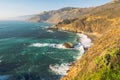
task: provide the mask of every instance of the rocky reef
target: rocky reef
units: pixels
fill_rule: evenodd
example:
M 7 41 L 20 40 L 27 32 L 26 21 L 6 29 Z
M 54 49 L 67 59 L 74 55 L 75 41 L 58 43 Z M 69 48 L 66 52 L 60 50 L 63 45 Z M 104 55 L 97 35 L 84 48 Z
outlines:
M 66 42 L 62 45 L 65 46 L 67 48 L 74 48 L 74 44 L 73 44 L 69 42 Z

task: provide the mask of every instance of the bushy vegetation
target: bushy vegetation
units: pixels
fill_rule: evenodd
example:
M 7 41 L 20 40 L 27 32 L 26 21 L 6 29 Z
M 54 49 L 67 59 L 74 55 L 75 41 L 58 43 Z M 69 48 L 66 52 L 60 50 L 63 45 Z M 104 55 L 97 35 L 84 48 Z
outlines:
M 93 46 L 89 49 L 88 50 L 81 59 L 77 61 L 69 71 L 67 76 L 62 79 L 63 80 L 120 80 L 120 25 L 118 25 L 114 27 L 111 27 L 111 29 L 107 30 L 106 31 L 100 38 L 96 39 Z
M 120 59 L 120 50 L 118 49 L 113 49 L 110 53 L 109 51 L 107 52 L 106 53 L 103 57 L 102 55 L 102 58 L 98 59 L 97 57 L 97 61 L 96 63 L 97 67 L 100 67 L 96 69 L 99 69 L 95 72 L 91 74 L 89 75 L 91 76 L 87 76 L 89 77 L 85 80 L 120 80 L 120 61 L 119 63 Z M 108 53 L 110 54 L 107 54 Z

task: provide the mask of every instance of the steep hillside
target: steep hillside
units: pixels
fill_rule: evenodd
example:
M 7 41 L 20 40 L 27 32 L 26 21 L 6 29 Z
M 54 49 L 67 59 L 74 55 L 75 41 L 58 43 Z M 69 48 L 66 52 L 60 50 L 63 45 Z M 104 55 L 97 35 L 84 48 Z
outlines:
M 63 9 L 56 10 L 45 12 L 44 12 L 33 17 L 29 19 L 28 20 L 28 21 L 37 22 L 46 22 L 53 23 L 57 23 L 64 20 L 65 19 L 73 19 L 78 17 L 84 14 L 85 14 L 93 9 L 94 8 L 77 8 L 67 7 L 65 8 L 61 8 Z
M 62 79 L 63 80 L 120 80 L 120 26 L 116 27 L 118 26 L 115 27 L 110 30 L 106 32 L 105 33 L 102 37 L 97 40 L 96 41 L 92 47 L 86 52 L 84 56 L 73 65 L 68 73 L 69 74 Z
M 88 34 L 88 35 L 94 33 L 100 34 L 102 35 L 97 38 L 96 37 L 94 43 L 91 47 L 79 60 L 75 62 L 68 72 L 67 76 L 64 77 L 60 80 L 120 80 L 120 13 L 120 0 L 114 0 L 113 2 L 97 7 L 90 13 L 76 19 L 70 20 L 64 20 L 64 21 L 57 24 L 54 28 L 56 29 L 70 31 L 76 32 L 80 32 Z
M 111 26 L 116 25 L 120 22 L 120 2 L 118 1 L 119 2 L 110 3 L 100 6 L 97 7 L 92 10 L 94 11 L 91 11 L 81 17 L 77 18 L 78 19 L 74 19 L 68 20 L 68 19 L 58 23 L 56 26 L 53 27 L 60 30 L 63 30 L 75 32 L 87 32 L 92 33 L 96 32 L 100 34 L 102 34 L 107 31 L 110 27 L 111 29 Z

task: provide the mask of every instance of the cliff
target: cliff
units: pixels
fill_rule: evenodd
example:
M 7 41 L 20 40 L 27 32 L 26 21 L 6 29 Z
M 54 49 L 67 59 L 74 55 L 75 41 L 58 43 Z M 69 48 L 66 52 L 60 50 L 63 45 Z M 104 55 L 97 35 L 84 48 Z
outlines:
M 90 12 L 88 13 L 90 14 L 86 14 L 81 17 L 77 18 L 78 19 L 65 20 L 62 22 L 61 22 L 54 26 L 54 28 L 61 30 L 63 30 L 75 32 L 80 32 L 85 33 L 89 35 L 90 34 L 96 33 L 101 35 L 102 36 L 97 37 L 94 39 L 94 43 L 83 56 L 79 60 L 75 62 L 68 72 L 68 74 L 60 80 L 120 80 L 120 13 L 120 3 L 118 0 L 117 2 L 111 3 L 106 4 L 95 8 L 94 11 Z M 98 36 L 96 34 L 94 35 Z
M 94 10 L 89 12 L 86 14 L 82 15 L 82 17 L 77 17 L 79 18 L 68 20 L 70 19 L 64 20 L 61 22 L 60 22 L 53 27 L 60 30 L 63 30 L 75 32 L 89 32 L 91 33 L 96 32 L 100 34 L 104 33 L 107 29 L 111 28 L 111 26 L 116 25 L 120 22 L 120 3 L 110 3 L 94 8 Z
M 120 26 L 116 27 L 118 26 L 115 27 L 110 30 L 106 32 L 105 33 L 102 37 L 96 40 L 94 44 L 87 52 L 87 53 L 72 66 L 68 72 L 67 76 L 66 76 L 60 80 L 120 80 L 120 74 L 119 76 L 120 72 Z
M 83 33 L 88 35 L 94 40 L 99 37 L 105 32 L 112 27 L 119 24 L 120 22 L 120 2 L 116 2 L 114 3 L 108 3 L 104 5 L 96 7 L 91 11 L 77 18 L 73 19 L 66 19 L 61 22 L 60 22 L 53 27 L 55 29 L 67 31 L 76 32 Z

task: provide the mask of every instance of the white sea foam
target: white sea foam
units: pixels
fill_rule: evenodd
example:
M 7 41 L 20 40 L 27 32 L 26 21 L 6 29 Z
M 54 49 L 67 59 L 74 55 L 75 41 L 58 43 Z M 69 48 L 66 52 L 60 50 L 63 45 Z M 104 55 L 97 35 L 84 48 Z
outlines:
M 92 44 L 92 40 L 85 35 L 83 34 L 77 34 L 80 38 L 80 43 L 79 44 L 74 46 L 74 49 L 76 49 L 80 51 L 81 52 L 77 55 L 79 56 L 74 57 L 77 59 L 81 59 L 79 58 L 85 53 L 85 49 L 83 48 L 89 48 Z M 61 65 L 55 64 L 57 65 L 49 65 L 50 70 L 55 73 L 59 75 L 65 76 L 66 74 L 67 76 L 67 71 L 69 70 L 71 63 L 62 63 Z M 55 48 L 59 48 L 62 49 L 60 48 L 64 49 L 68 49 L 64 47 L 66 46 L 63 46 L 63 44 L 55 44 L 41 43 L 33 43 L 33 44 L 29 46 L 34 47 L 43 47 L 47 46 Z
M 46 31 L 52 33 L 55 32 L 51 30 L 48 30 Z
M 64 45 L 63 47 L 63 44 L 55 44 L 43 43 L 34 43 L 29 46 L 31 47 L 44 47 L 48 46 L 49 47 L 62 49 L 66 49 Z
M 80 53 L 79 53 L 77 57 L 74 58 L 78 59 L 85 53 L 84 46 L 80 43 L 77 45 L 73 47 L 78 50 L 79 50 Z
M 81 54 L 82 53 L 86 52 L 84 51 L 84 47 L 80 42 L 79 44 L 74 46 L 74 48 L 79 50 L 80 52 L 81 50 Z
M 62 63 L 61 65 L 55 64 L 57 65 L 50 65 L 49 67 L 51 71 L 59 75 L 65 76 L 66 74 L 67 76 L 67 71 L 69 70 L 71 63 Z M 85 52 L 84 47 L 80 42 L 78 45 L 74 46 L 74 49 L 76 49 L 80 51 L 80 53 L 78 53 L 78 56 L 72 56 L 77 59 L 79 59 Z
M 3 56 L 0 56 L 0 64 L 2 61 Z
M 80 33 L 76 34 L 80 37 L 80 41 L 82 45 L 86 48 L 88 48 L 93 44 L 91 39 L 89 38 L 88 37 L 88 36 L 84 34 L 78 34 Z
M 67 71 L 69 70 L 71 63 L 62 63 L 61 65 L 55 64 L 57 65 L 50 65 L 49 67 L 51 71 L 59 75 L 65 76 L 66 74 L 67 76 Z M 76 56 L 73 56 L 77 59 L 79 59 L 85 52 L 83 45 L 80 43 L 78 45 L 74 46 L 74 49 L 76 49 L 80 51 L 81 52 L 77 54 L 79 55 L 75 57 Z
M 63 75 L 61 76 L 67 75 L 67 71 L 69 70 L 70 66 L 69 65 L 71 64 L 67 63 L 62 63 L 61 65 L 55 64 L 57 65 L 49 65 L 50 70 L 58 75 Z
M 7 79 L 11 76 L 7 75 L 0 75 L 0 80 L 9 80 Z
M 83 34 L 81 34 L 77 33 L 77 34 L 80 38 L 78 39 L 80 40 L 78 45 L 74 46 L 75 49 L 79 50 L 80 53 L 79 53 L 77 57 L 74 58 L 79 59 L 80 59 L 83 54 L 85 53 L 85 49 L 83 48 L 88 48 L 93 44 L 91 39 L 90 38 L 89 39 L 87 35 Z

